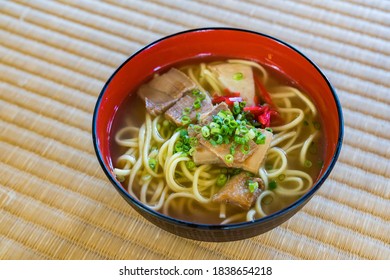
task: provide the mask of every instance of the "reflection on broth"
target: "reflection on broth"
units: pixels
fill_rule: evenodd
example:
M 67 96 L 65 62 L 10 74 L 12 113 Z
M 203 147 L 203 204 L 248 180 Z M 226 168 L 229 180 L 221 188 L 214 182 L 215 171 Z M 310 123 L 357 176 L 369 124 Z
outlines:
M 110 144 L 115 175 L 128 192 L 150 208 L 172 217 L 197 223 L 210 224 L 227 224 L 255 220 L 287 207 L 310 189 L 322 166 L 323 149 L 321 126 L 315 106 L 308 97 L 291 81 L 270 69 L 251 61 L 241 60 L 219 60 L 215 61 L 197 61 L 172 67 L 156 74 L 137 89 L 137 93 L 130 96 L 120 107 L 113 123 Z

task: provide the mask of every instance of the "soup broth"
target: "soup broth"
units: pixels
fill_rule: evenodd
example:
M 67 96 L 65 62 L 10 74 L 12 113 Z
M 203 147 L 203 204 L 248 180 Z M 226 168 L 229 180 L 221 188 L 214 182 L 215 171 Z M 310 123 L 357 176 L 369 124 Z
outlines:
M 186 92 L 161 114 L 152 115 L 160 103 L 153 103 L 153 109 L 145 107 L 150 98 L 142 98 L 139 89 L 128 97 L 119 108 L 113 123 L 110 140 L 111 155 L 115 174 L 125 189 L 148 207 L 169 216 L 182 220 L 205 224 L 224 224 L 244 222 L 260 218 L 285 208 L 311 189 L 323 165 L 323 137 L 320 120 L 315 106 L 304 92 L 295 82 L 273 69 L 251 61 L 218 59 L 214 61 L 193 61 L 189 63 L 171 66 L 195 83 L 195 87 Z M 223 110 L 218 114 L 231 118 L 233 123 L 239 123 L 246 134 L 235 138 L 237 130 L 220 138 L 223 123 L 216 129 L 212 126 L 213 121 L 205 123 L 205 115 L 222 103 L 228 104 L 230 113 Z M 168 114 L 187 94 L 193 98 L 190 108 L 185 106 L 178 121 L 181 125 L 176 124 Z M 254 100 L 229 86 L 248 77 L 250 82 L 237 87 L 243 91 L 254 86 Z M 207 162 L 196 161 L 203 145 L 210 146 Z M 157 73 L 143 84 L 149 89 L 154 78 L 161 77 L 172 68 L 168 68 Z M 254 155 L 261 154 L 255 149 L 260 149 L 269 144 L 262 159 L 253 160 Z M 222 156 L 212 154 L 214 148 L 219 150 L 226 146 L 228 150 Z M 202 112 L 208 99 L 213 103 L 207 112 Z M 239 154 L 247 158 L 236 166 L 236 161 Z M 259 165 L 257 169 L 245 164 L 251 160 Z M 204 131 L 214 129 L 217 134 L 208 136 Z M 223 75 L 230 77 L 233 81 L 224 81 Z M 215 162 L 209 163 L 210 158 L 216 158 Z M 234 159 L 227 160 L 226 153 Z M 219 68 L 228 72 L 218 73 Z M 210 117 L 215 121 L 217 114 Z M 248 73 L 252 73 L 254 79 L 250 78 Z

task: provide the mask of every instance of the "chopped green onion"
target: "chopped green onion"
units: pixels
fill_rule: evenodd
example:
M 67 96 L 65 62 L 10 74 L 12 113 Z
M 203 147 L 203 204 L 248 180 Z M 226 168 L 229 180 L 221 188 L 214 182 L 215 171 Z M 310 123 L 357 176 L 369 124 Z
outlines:
M 175 152 L 182 152 L 183 150 L 183 142 L 181 141 L 177 141 L 174 146 Z
M 210 132 L 212 135 L 216 134 L 220 134 L 221 133 L 221 129 L 216 127 L 212 127 L 214 128 L 211 128 Z
M 186 116 L 182 116 L 181 121 L 183 124 L 184 125 L 189 124 L 191 121 L 190 117 L 185 115 Z
M 181 130 L 180 131 L 180 137 L 183 137 L 188 136 L 188 131 L 184 129 L 183 129 Z
M 268 127 L 264 129 L 268 131 L 272 133 L 273 133 L 273 132 L 272 128 Z
M 244 75 L 242 74 L 244 73 L 238 72 L 233 75 L 233 79 L 238 81 L 243 79 Z
M 243 144 L 245 145 L 241 145 L 241 152 L 244 154 L 248 154 L 250 150 L 250 146 L 247 144 Z
M 309 160 L 305 160 L 304 165 L 305 167 L 310 168 L 312 166 L 312 162 Z
M 239 103 L 240 108 L 243 109 L 246 105 L 246 101 L 243 101 Z
M 255 142 L 257 144 L 265 144 L 266 136 L 262 134 L 261 134 L 257 136 Z
M 195 137 L 190 137 L 189 140 L 190 145 L 193 147 L 197 146 L 198 144 L 198 139 Z
M 251 138 L 251 140 L 255 138 L 256 137 L 256 133 L 255 133 L 254 129 L 250 129 L 246 135 L 247 136 L 248 136 L 250 140 Z
M 221 126 L 219 124 L 215 122 L 211 122 L 209 125 L 209 126 L 211 129 L 214 128 L 218 128 Z
M 244 126 L 240 126 L 239 131 L 240 134 L 243 135 L 249 132 L 248 128 Z
M 193 127 L 191 127 L 195 130 L 194 131 L 198 133 L 201 132 L 201 128 L 203 128 L 199 125 L 193 125 Z
M 278 177 L 279 181 L 283 181 L 286 177 L 286 175 L 284 174 L 280 174 Z
M 193 95 L 198 96 L 200 94 L 200 90 L 198 89 L 193 89 L 192 92 Z
M 207 126 L 203 126 L 201 130 L 202 134 L 202 135 L 204 138 L 208 138 L 210 135 L 210 131 L 208 127 Z
M 200 112 L 196 113 L 196 119 L 199 123 L 200 117 L 200 113 L 198 113 Z
M 210 139 L 209 142 L 210 142 L 212 146 L 216 146 L 217 144 L 217 143 L 214 139 Z
M 194 151 L 195 153 L 195 148 L 193 147 L 192 146 L 188 152 L 189 155 L 192 156 L 193 156 Z
M 258 182 L 250 181 L 249 179 L 248 183 L 248 187 L 251 193 L 255 192 L 258 188 L 259 186 L 258 187 Z
M 224 186 L 226 184 L 228 177 L 224 174 L 220 174 L 217 179 L 216 185 L 220 187 Z
M 194 161 L 191 160 L 186 162 L 186 166 L 188 169 L 189 170 L 193 170 L 196 166 L 194 162 Z
M 224 141 L 223 137 L 221 136 L 223 135 L 215 135 L 214 138 L 214 142 L 215 140 L 216 144 L 222 144 Z
M 187 115 L 191 112 L 191 108 L 189 107 L 185 107 L 183 110 L 183 115 Z
M 235 143 L 240 144 L 245 144 L 246 142 L 245 143 L 245 138 L 241 137 L 236 135 L 234 138 Z
M 229 164 L 232 163 L 233 163 L 234 158 L 233 155 L 229 154 L 228 153 L 225 157 L 225 162 Z
M 227 116 L 224 111 L 221 111 L 217 113 L 217 116 L 223 119 L 225 119 Z
M 235 147 L 236 147 L 235 143 L 233 143 L 230 148 L 230 152 L 233 156 L 235 153 Z
M 201 102 L 199 98 L 197 98 L 194 103 L 193 106 L 195 109 L 199 109 L 201 106 Z
M 271 180 L 273 181 L 270 181 L 268 186 L 270 190 L 272 190 L 276 189 L 277 185 L 276 181 L 275 180 Z
M 235 103 L 234 101 L 233 110 L 233 114 L 237 115 L 238 114 L 241 112 L 241 108 L 239 104 L 240 103 L 236 101 Z
M 157 160 L 153 158 L 149 158 L 148 163 L 149 167 L 153 170 L 155 170 L 155 169 L 157 165 Z
M 225 124 L 224 123 L 221 127 L 221 134 L 224 135 L 228 134 L 229 132 L 229 127 Z

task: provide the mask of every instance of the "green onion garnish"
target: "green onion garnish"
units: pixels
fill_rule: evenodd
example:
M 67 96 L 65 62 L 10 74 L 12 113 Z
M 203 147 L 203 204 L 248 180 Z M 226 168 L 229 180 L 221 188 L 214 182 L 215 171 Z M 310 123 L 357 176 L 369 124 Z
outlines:
M 305 160 L 304 165 L 305 167 L 310 168 L 312 166 L 312 162 L 309 160 Z
M 250 150 L 250 146 L 247 144 L 243 144 L 245 145 L 241 145 L 241 152 L 244 154 L 248 154 Z
M 200 90 L 198 89 L 194 89 L 193 88 L 192 93 L 194 96 L 198 96 L 200 94 Z
M 186 166 L 189 170 L 193 170 L 196 166 L 194 162 L 191 160 L 186 162 Z
M 156 168 L 157 164 L 157 160 L 153 158 L 149 158 L 148 163 L 149 167 L 153 170 Z
M 183 115 L 187 115 L 191 112 L 191 108 L 189 107 L 185 107 L 183 110 Z
M 265 144 L 266 136 L 262 134 L 261 134 L 257 136 L 255 142 L 257 144 Z
M 215 135 L 213 139 L 216 143 L 217 144 L 222 144 L 224 141 L 223 137 L 221 136 L 223 135 Z
M 203 126 L 201 130 L 202 134 L 202 135 L 204 138 L 208 138 L 210 135 L 210 130 L 207 126 Z
M 229 154 L 228 153 L 225 157 L 225 162 L 229 164 L 232 163 L 233 163 L 234 158 L 233 155 Z
M 275 180 L 272 180 L 270 181 L 268 186 L 270 190 L 272 190 L 276 189 L 277 185 L 277 184 Z
M 252 193 L 255 192 L 258 188 L 258 182 L 250 181 L 249 179 L 248 184 L 249 191 Z
M 226 174 L 223 174 L 223 173 L 219 175 L 217 179 L 216 185 L 220 187 L 224 186 L 226 184 L 228 177 L 227 178 Z
M 190 117 L 185 115 L 183 117 L 182 115 L 181 121 L 183 125 L 189 124 L 191 121 Z
M 196 110 L 197 109 L 201 108 L 201 102 L 199 98 L 197 98 L 194 103 L 193 106 Z
M 244 76 L 243 73 L 239 72 L 238 72 L 233 75 L 233 79 L 237 81 L 242 80 Z
M 283 181 L 285 179 L 286 175 L 284 174 L 280 174 L 278 177 L 279 181 Z

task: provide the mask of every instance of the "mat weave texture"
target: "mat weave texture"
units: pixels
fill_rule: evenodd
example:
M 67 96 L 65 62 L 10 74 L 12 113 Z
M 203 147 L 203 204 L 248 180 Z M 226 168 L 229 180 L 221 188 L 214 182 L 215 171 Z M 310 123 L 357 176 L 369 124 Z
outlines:
M 163 0 L 133 1 L 117 0 L 95 1 L 84 0 L 34 1 L 20 0 L 10 1 L 0 0 L 0 259 L 390 259 L 390 16 L 390 1 L 313 1 L 207 0 L 195 1 Z M 187 29 L 207 26 L 226 26 L 250 29 L 277 37 L 293 45 L 309 56 L 323 70 L 335 87 L 343 107 L 345 126 L 344 144 L 339 160 L 329 178 L 312 200 L 297 214 L 286 223 L 263 235 L 240 241 L 225 243 L 212 243 L 192 241 L 175 236 L 152 225 L 139 215 L 123 200 L 104 175 L 95 156 L 91 135 L 92 114 L 96 100 L 105 82 L 115 69 L 130 55 L 145 45 L 164 36 Z

